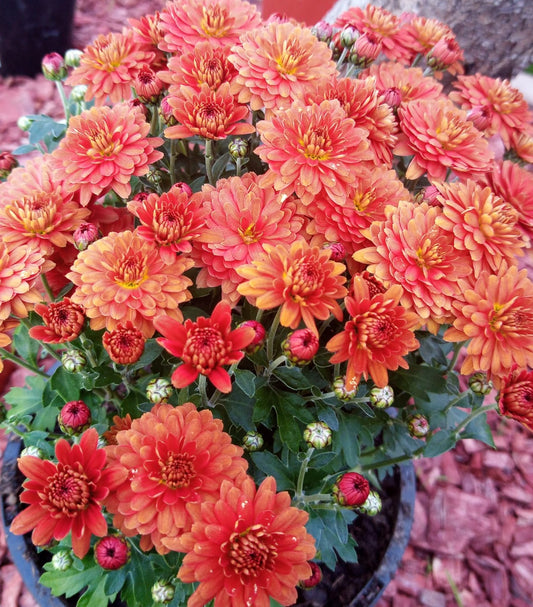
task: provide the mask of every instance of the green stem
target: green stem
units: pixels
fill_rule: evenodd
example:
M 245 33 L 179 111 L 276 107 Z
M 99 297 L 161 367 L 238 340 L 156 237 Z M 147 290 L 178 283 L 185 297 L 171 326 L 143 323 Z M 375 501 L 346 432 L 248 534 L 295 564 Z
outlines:
M 158 107 L 156 104 L 152 104 L 151 107 L 152 113 L 150 127 L 150 132 L 152 136 L 158 136 L 159 134 L 160 127 Z
M 170 172 L 171 185 L 174 185 L 176 181 L 175 170 L 175 166 L 178 152 L 178 148 L 177 150 L 179 140 L 172 139 L 170 143 L 170 151 L 169 174 Z
M 211 404 L 207 395 L 207 378 L 204 374 L 200 374 L 198 380 L 198 386 L 200 395 L 203 407 L 211 407 Z
M 332 499 L 331 494 L 323 494 L 319 493 L 317 494 L 307 495 L 303 495 L 299 496 L 298 501 L 303 504 L 318 503 L 320 502 L 331 503 Z
M 268 336 L 267 340 L 266 349 L 267 358 L 270 362 L 273 357 L 275 336 L 279 325 L 280 318 L 281 312 L 281 308 L 278 308 L 277 312 L 273 320 L 270 328 L 268 332 Z
M 340 56 L 338 60 L 337 61 L 336 66 L 338 70 L 340 69 L 349 51 L 348 47 L 344 47 Z
M 280 355 L 280 356 L 270 363 L 268 367 L 265 372 L 266 375 L 270 375 L 276 368 L 285 362 L 286 362 L 287 358 L 285 355 Z
M 214 158 L 213 151 L 213 144 L 212 140 L 206 139 L 205 152 L 205 163 L 207 179 L 210 185 L 215 185 L 212 170 L 213 162 Z
M 364 456 L 361 460 L 361 464 L 362 470 L 373 470 L 379 468 L 387 467 L 402 463 L 416 458 L 423 453 L 425 447 L 421 447 L 415 451 L 411 454 L 386 459 L 379 462 L 374 462 L 372 461 L 365 465 L 363 462 Z
M 51 302 L 55 301 L 55 299 L 51 288 L 45 274 L 41 274 L 41 281 L 49 298 Z
M 305 475 L 307 471 L 310 460 L 313 454 L 315 449 L 310 446 L 301 464 L 298 476 L 295 494 L 295 500 L 303 500 L 304 496 L 303 488 Z
M 459 438 L 460 433 L 472 420 L 493 410 L 498 411 L 499 407 L 497 403 L 492 403 L 492 404 L 481 407 L 473 411 L 464 419 L 459 423 L 455 429 L 456 436 Z
M 238 157 L 240 158 L 237 158 L 235 163 L 236 169 L 236 176 L 241 176 L 242 166 L 242 158 Z
M 454 345 L 453 356 L 448 365 L 447 370 L 451 372 L 454 368 L 457 362 L 457 360 L 461 351 L 463 347 L 466 342 L 459 342 Z
M 56 80 L 56 87 L 60 97 L 62 103 L 66 121 L 66 125 L 68 125 L 70 118 L 69 104 L 67 99 L 62 81 Z
M 51 357 L 59 361 L 61 360 L 61 358 L 47 343 L 41 342 L 40 343 L 41 348 L 47 352 Z M 20 319 L 21 324 L 22 324 L 29 330 L 31 327 L 31 325 L 27 319 Z
M 27 369 L 38 375 L 48 378 L 48 374 L 39 369 L 22 359 L 8 351 L 2 348 L 2 358 L 9 360 L 16 364 L 16 365 Z

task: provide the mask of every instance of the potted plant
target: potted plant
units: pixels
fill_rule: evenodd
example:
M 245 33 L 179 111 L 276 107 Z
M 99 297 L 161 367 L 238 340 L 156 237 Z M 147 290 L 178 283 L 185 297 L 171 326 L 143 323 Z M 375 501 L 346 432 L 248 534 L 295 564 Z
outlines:
M 522 165 L 531 161 L 531 115 L 521 95 L 509 83 L 481 76 L 461 76 L 447 89 L 441 84 L 461 72 L 461 50 L 446 25 L 417 17 L 402 20 L 378 7 L 350 10 L 334 24 L 319 23 L 312 29 L 276 18 L 264 21 L 255 6 L 239 0 L 169 2 L 162 11 L 125 24 L 123 32 L 100 36 L 82 52 L 46 55 L 42 71 L 57 83 L 66 118 L 58 123 L 44 116 L 26 116 L 20 122 L 30 139 L 17 153 L 40 152 L 20 167 L 7 166 L 0 192 L 2 357 L 28 369 L 27 386 L 7 392 L 4 427 L 25 441 L 17 464 L 25 478 L 10 532 L 27 534 L 48 558 L 40 583 L 80 605 L 167 603 L 173 605 L 293 605 L 320 576 L 318 568 L 357 561 L 357 543 L 348 530 L 379 511 L 385 485 L 398 464 L 443 453 L 465 437 L 493 443 L 485 414 L 495 409 L 531 427 L 533 283 L 517 265 L 529 239 L 531 175 Z M 491 390 L 497 402 L 482 403 Z

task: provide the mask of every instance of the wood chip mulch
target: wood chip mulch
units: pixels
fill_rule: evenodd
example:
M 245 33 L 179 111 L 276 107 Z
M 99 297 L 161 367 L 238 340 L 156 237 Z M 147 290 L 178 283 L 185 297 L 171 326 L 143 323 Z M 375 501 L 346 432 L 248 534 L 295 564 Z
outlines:
M 418 484 L 414 524 L 409 544 L 396 577 L 387 588 L 377 607 L 531 607 L 533 603 L 533 434 L 514 422 L 500 419 L 496 414 L 490 419 L 495 431 L 496 451 L 474 440 L 463 441 L 457 448 L 431 460 L 416 461 Z M 58 102 L 54 85 L 40 76 L 33 79 L 20 77 L 0 78 L 0 151 L 11 151 L 24 141 L 16 121 L 21 114 L 45 113 L 57 116 Z M 81 49 L 103 31 L 119 31 L 130 16 L 136 18 L 162 8 L 165 0 L 78 0 L 74 26 L 74 45 Z M 8 555 L 3 532 L 0 528 L 0 606 L 5 607 L 37 607 Z M 5 436 L 0 433 L 0 457 L 5 445 Z

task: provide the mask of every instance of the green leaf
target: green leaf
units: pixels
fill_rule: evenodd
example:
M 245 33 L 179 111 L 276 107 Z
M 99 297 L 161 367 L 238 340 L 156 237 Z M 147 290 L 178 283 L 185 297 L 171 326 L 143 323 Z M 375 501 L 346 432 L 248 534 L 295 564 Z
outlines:
M 121 590 L 125 583 L 127 576 L 127 568 L 121 567 L 120 569 L 108 572 L 106 576 L 105 583 L 105 593 L 108 595 L 115 595 Z
M 232 423 L 243 428 L 246 431 L 251 431 L 255 430 L 255 425 L 253 421 L 254 407 L 254 401 L 243 392 L 238 385 L 234 385 L 232 390 L 228 397 L 224 399 L 224 408 Z
M 28 131 L 30 144 L 36 144 L 47 139 L 50 141 L 61 137 L 65 133 L 66 125 L 57 122 L 48 116 L 42 115 L 33 115 L 34 120 Z
M 230 155 L 227 151 L 219 157 L 214 163 L 212 167 L 212 173 L 214 181 L 218 181 L 228 166 L 231 171 L 232 166 L 230 162 Z
M 277 456 L 268 451 L 258 451 L 250 454 L 252 460 L 256 467 L 266 476 L 273 476 L 276 478 L 278 491 L 285 490 L 294 490 L 295 486 L 295 480 L 289 468 L 285 466 Z
M 486 415 L 479 415 L 467 424 L 465 428 L 460 434 L 460 439 L 472 438 L 480 441 L 495 449 L 495 444 L 493 439 L 493 435 L 490 427 L 487 422 Z
M 65 402 L 76 400 L 80 399 L 80 392 L 83 386 L 84 381 L 82 375 L 77 373 L 71 373 L 67 371 L 60 365 L 53 374 L 50 380 L 50 386 L 53 391 L 57 392 Z
M 73 567 L 64 571 L 59 571 L 53 568 L 50 562 L 45 565 L 46 571 L 40 576 L 40 582 L 51 589 L 52 593 L 57 596 L 64 595 L 68 598 L 80 593 L 87 587 L 96 582 L 102 576 L 103 570 L 93 562 L 93 566 L 89 565 L 91 557 L 86 557 L 83 562 L 88 564 L 81 569 Z
M 347 467 L 351 468 L 357 464 L 359 459 L 359 444 L 357 439 L 357 435 L 360 428 L 360 423 L 357 418 L 340 411 L 338 414 L 339 422 L 339 428 L 333 437 L 333 450 L 337 452 L 342 452 L 346 463 Z
M 275 405 L 277 401 L 277 392 L 269 385 L 265 385 L 258 388 L 255 395 L 255 401 L 253 415 L 253 423 L 259 423 L 263 421 L 268 417 L 271 410 Z
M 441 430 L 430 437 L 424 450 L 424 457 L 434 457 L 439 455 L 455 447 L 456 441 L 456 437 L 454 432 L 450 432 L 445 430 Z
M 446 382 L 441 372 L 433 367 L 425 365 L 410 364 L 409 369 L 400 369 L 390 375 L 392 385 L 397 387 L 417 398 L 428 400 L 428 393 L 433 392 L 441 393 L 446 391 Z
M 288 387 L 295 390 L 310 388 L 311 384 L 307 378 L 303 373 L 301 368 L 295 367 L 280 366 L 274 370 L 273 375 L 281 381 Z
M 447 356 L 453 349 L 453 343 L 445 342 L 440 336 L 419 331 L 421 332 L 416 332 L 416 335 L 419 340 L 420 345 L 418 351 L 423 359 L 427 364 L 431 365 L 436 363 L 445 366 L 449 363 Z
M 236 369 L 235 372 L 235 381 L 237 385 L 247 396 L 251 398 L 255 395 L 256 386 L 255 382 L 256 378 L 255 374 L 248 370 Z
M 37 367 L 37 358 L 40 347 L 40 342 L 37 340 L 30 337 L 26 326 L 21 324 L 14 333 L 13 338 L 13 346 L 18 355 L 25 361 Z
M 47 382 L 47 378 L 35 375 L 26 377 L 26 387 L 12 387 L 5 396 L 5 400 L 7 404 L 11 405 L 8 415 L 11 419 L 34 413 L 42 407 L 43 397 L 43 392 Z
M 106 607 L 116 599 L 116 594 L 107 595 L 105 589 L 106 581 L 106 577 L 102 576 L 98 581 L 98 583 L 90 585 L 77 602 L 77 607 Z

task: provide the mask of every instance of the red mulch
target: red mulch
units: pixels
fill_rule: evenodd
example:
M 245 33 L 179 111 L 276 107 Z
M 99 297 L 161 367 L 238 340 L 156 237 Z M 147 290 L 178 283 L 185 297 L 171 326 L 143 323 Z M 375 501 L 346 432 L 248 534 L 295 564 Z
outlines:
M 418 480 L 415 522 L 410 542 L 397 575 L 387 589 L 378 607 L 527 607 L 533 605 L 533 435 L 516 423 L 500 420 L 495 416 L 492 420 L 496 433 L 497 452 L 473 440 L 465 441 L 455 449 L 435 459 L 416 461 Z M 0 150 L 10 151 L 24 142 L 24 135 L 16 126 L 16 121 L 21 114 L 58 112 L 58 101 L 53 83 L 39 76 L 34 79 L 14 77 L 0 79 Z M 82 48 L 104 31 L 120 31 L 128 17 L 138 17 L 161 9 L 165 0 L 78 0 L 74 31 L 74 46 Z M 35 602 L 26 590 L 10 558 L 0 528 L 0 606 L 5 607 L 35 607 Z M 6 439 L 0 434 L 0 455 Z

